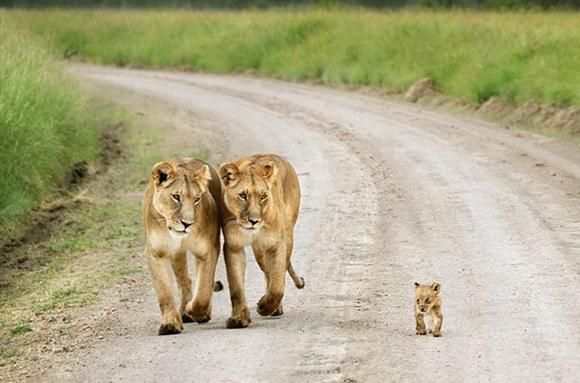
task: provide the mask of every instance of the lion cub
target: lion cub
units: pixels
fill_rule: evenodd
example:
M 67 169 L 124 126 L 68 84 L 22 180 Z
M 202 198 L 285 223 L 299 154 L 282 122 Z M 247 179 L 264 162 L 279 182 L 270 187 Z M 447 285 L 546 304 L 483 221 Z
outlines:
M 442 301 L 441 292 L 441 285 L 438 283 L 433 283 L 430 285 L 422 285 L 416 282 L 415 283 L 415 304 L 416 334 L 419 335 L 426 335 L 427 331 L 424 319 L 424 315 L 427 314 L 430 316 L 431 327 L 429 331 L 435 337 L 440 337 L 443 318 L 441 311 L 441 305 Z

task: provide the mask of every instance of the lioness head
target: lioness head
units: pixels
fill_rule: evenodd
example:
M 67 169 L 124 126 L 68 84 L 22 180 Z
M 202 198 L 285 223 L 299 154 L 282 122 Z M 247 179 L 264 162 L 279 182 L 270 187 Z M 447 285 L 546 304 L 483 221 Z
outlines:
M 272 208 L 273 203 L 272 198 L 272 184 L 277 174 L 277 170 L 274 162 L 269 159 L 257 157 L 243 158 L 235 162 L 226 163 L 221 165 L 218 172 L 224 186 L 224 202 L 226 207 L 235 217 L 237 222 L 243 230 L 251 231 L 260 229 L 264 224 L 265 219 Z
M 179 161 L 168 161 L 157 163 L 152 170 L 152 181 L 154 185 L 153 207 L 163 218 L 170 232 L 178 236 L 187 234 L 194 229 L 201 200 L 208 189 L 208 182 L 211 178 L 209 166 L 200 161 L 186 158 Z
M 441 291 L 441 285 L 438 283 L 433 283 L 430 285 L 422 285 L 416 282 L 415 283 L 415 307 L 418 312 L 425 313 L 432 309 L 433 305 L 437 303 L 437 299 Z

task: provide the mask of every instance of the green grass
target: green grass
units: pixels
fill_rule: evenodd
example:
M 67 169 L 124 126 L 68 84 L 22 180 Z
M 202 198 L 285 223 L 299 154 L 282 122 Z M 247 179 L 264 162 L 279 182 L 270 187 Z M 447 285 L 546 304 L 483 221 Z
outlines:
M 74 286 L 63 288 L 53 290 L 47 298 L 35 304 L 33 310 L 37 313 L 52 310 L 59 307 L 78 307 L 83 306 L 92 302 L 92 298 L 90 294 L 92 291 L 92 287 L 87 285 L 81 286 Z
M 57 59 L 44 47 L 44 43 L 12 23 L 4 12 L 0 12 L 0 160 L 2 166 L 2 176 L 0 182 L 0 238 L 7 238 L 19 227 L 25 227 L 25 216 L 41 199 L 54 192 L 65 184 L 75 163 L 93 159 L 98 149 L 98 139 L 95 120 L 90 115 L 87 105 L 75 84 L 68 79 Z
M 22 352 L 14 350 L 8 349 L 1 347 L 0 348 L 0 360 L 12 358 L 18 356 L 22 354 Z
M 11 335 L 20 335 L 32 331 L 31 323 L 29 321 L 25 321 L 17 324 L 10 330 Z
M 12 282 L 12 287 L 0 299 L 0 308 L 10 306 L 14 297 L 34 290 L 38 291 L 47 289 L 52 281 L 61 277 L 76 257 L 81 257 L 87 254 L 99 254 L 103 252 L 111 252 L 116 253 L 118 248 L 125 249 L 135 247 L 139 242 L 141 226 L 135 223 L 139 222 L 140 204 L 127 201 L 106 201 L 101 204 L 88 207 L 77 212 L 72 213 L 75 218 L 73 223 L 63 228 L 45 241 L 25 251 L 33 252 L 47 263 L 39 269 L 16 277 Z M 106 270 L 99 270 L 99 275 L 87 275 L 85 279 L 92 282 L 86 285 L 54 290 L 49 293 L 48 297 L 34 303 L 34 312 L 40 312 L 50 310 L 61 306 L 61 302 L 66 307 L 89 303 L 92 290 L 98 283 L 94 278 L 102 278 L 107 281 L 114 281 L 120 277 L 134 273 L 139 269 L 131 265 L 126 254 L 121 253 L 113 256 Z M 94 265 L 93 271 L 101 266 Z
M 493 96 L 520 103 L 525 101 L 554 102 L 565 105 L 580 105 L 580 14 L 575 12 L 544 12 L 406 11 L 387 12 L 344 9 L 340 10 L 294 10 L 226 12 L 144 11 L 13 11 L 5 13 L 40 36 L 47 38 L 52 49 L 62 55 L 78 54 L 86 59 L 105 64 L 142 66 L 155 68 L 170 67 L 225 73 L 245 71 L 287 79 L 316 80 L 331 84 L 372 85 L 402 93 L 420 78 L 430 77 L 444 94 L 481 103 Z

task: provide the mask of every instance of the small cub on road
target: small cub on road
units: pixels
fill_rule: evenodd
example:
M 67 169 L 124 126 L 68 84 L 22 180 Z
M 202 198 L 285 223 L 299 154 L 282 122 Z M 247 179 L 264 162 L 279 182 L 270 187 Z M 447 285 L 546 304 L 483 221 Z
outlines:
M 416 282 L 415 283 L 415 305 L 416 331 L 416 335 L 426 335 L 427 331 L 423 315 L 428 314 L 430 317 L 431 326 L 428 331 L 433 334 L 434 337 L 440 337 L 443 318 L 441 311 L 442 296 L 441 295 L 441 286 L 439 283 L 435 283 L 422 285 Z

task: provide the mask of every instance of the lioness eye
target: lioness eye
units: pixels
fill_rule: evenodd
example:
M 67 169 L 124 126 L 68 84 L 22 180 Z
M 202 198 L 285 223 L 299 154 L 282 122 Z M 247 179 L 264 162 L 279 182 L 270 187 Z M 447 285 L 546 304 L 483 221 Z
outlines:
M 247 196 L 245 192 L 244 194 L 243 192 L 239 194 L 239 198 L 242 200 L 247 200 Z
M 264 201 L 268 198 L 268 195 L 264 193 L 263 195 L 262 193 L 261 200 Z
M 176 194 L 173 194 L 172 197 L 175 201 L 179 202 L 180 200 L 180 195 Z
M 194 204 L 198 204 L 199 203 L 201 198 L 200 197 L 196 197 L 194 200 Z
M 429 304 L 430 302 L 429 298 L 428 300 L 427 298 L 425 301 L 426 304 Z

